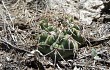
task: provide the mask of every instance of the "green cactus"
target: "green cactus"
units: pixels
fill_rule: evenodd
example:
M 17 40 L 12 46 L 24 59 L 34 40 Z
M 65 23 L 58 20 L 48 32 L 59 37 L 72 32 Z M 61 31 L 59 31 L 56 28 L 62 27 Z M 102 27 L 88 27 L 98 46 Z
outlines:
M 80 30 L 79 32 L 80 28 L 76 25 L 72 26 L 70 23 L 70 25 L 66 24 L 65 28 L 64 26 L 65 29 L 59 30 L 60 28 L 56 26 L 49 23 L 48 20 L 44 19 L 46 20 L 43 20 L 40 24 L 41 30 L 43 30 L 46 32 L 42 32 L 39 37 L 40 37 L 39 42 L 39 46 L 42 46 L 38 49 L 43 53 L 46 54 L 50 52 L 54 49 L 57 49 L 59 52 L 63 57 L 64 58 L 69 57 L 67 56 L 73 55 L 74 57 L 74 53 L 77 52 L 79 44 L 80 43 L 84 42 L 83 41 L 83 38 L 80 34 Z M 54 59 L 54 52 L 49 55 L 49 56 Z M 57 53 L 57 59 L 60 60 L 61 58 Z M 74 50 L 71 50 L 72 49 Z
M 47 38 L 48 35 L 47 32 L 42 32 L 44 33 L 40 34 L 40 37 L 39 42 L 44 42 Z

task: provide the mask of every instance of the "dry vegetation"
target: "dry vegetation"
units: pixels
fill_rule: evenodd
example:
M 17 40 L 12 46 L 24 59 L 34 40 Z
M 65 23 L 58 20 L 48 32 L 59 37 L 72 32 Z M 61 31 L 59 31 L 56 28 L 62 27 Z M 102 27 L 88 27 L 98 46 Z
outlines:
M 45 0 L 40 0 L 43 2 L 32 0 L 11 0 L 7 1 L 3 0 L 0 3 L 0 70 L 56 70 L 82 70 L 105 70 L 110 69 L 110 54 L 109 42 L 110 36 L 109 32 L 106 36 L 101 37 L 100 32 L 98 35 L 97 33 L 95 37 L 91 37 L 90 35 L 86 34 L 92 30 L 89 29 L 95 29 L 91 26 L 81 25 L 78 19 L 70 15 L 63 12 L 59 12 L 55 10 L 50 10 L 49 8 L 45 8 L 47 7 Z M 96 23 L 95 20 L 94 23 Z M 98 20 L 97 23 L 99 23 Z M 96 19 L 99 20 L 101 19 Z

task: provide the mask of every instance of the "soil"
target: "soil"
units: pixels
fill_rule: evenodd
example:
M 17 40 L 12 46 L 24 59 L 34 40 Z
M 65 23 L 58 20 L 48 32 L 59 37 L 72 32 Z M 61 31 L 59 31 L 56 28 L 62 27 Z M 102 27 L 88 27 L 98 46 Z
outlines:
M 105 8 L 101 10 L 101 17 L 99 18 L 94 18 L 92 24 L 90 25 L 86 25 L 78 24 L 82 28 L 81 32 L 82 34 L 86 41 L 81 45 L 80 46 L 75 56 L 72 56 L 72 55 L 68 57 L 63 60 L 63 59 L 56 61 L 49 56 L 43 56 L 46 55 L 42 52 L 36 51 L 34 51 L 38 49 L 37 41 L 34 38 L 34 36 L 37 32 L 37 22 L 43 17 L 48 17 L 48 19 L 50 19 L 50 22 L 57 21 L 50 18 L 54 16 L 51 14 L 53 13 L 46 12 L 46 13 L 50 15 L 43 16 L 41 14 L 43 13 L 43 15 L 45 14 L 45 10 L 44 8 L 40 8 L 44 10 L 44 11 L 37 11 L 37 14 L 35 14 L 35 4 L 36 2 L 34 0 L 30 2 L 26 3 L 23 3 L 26 1 L 21 1 L 17 3 L 17 1 L 15 0 L 11 1 L 12 0 L 6 1 L 4 1 L 5 4 L 8 10 L 4 9 L 4 7 L 3 2 L 0 2 L 1 8 L 3 12 L 2 13 L 2 14 L 4 17 L 1 16 L 0 29 L 0 70 L 82 70 L 109 70 L 110 68 L 110 27 L 109 18 L 110 14 L 109 9 L 110 1 L 106 3 L 104 3 Z M 13 21 L 13 22 L 11 21 L 9 13 L 11 13 L 11 17 Z M 83 30 L 85 30 L 85 34 L 83 35 Z M 26 7 L 25 15 L 24 12 L 25 11 L 23 11 Z M 95 53 L 98 57 L 94 57 Z M 5 18 L 8 22 L 8 24 L 6 23 Z M 60 16 L 61 18 L 65 16 Z M 31 24 L 35 22 L 36 24 Z M 5 28 L 4 25 L 5 24 L 6 24 Z M 33 4 L 30 6 L 28 5 Z M 14 29 L 12 28 L 15 27 Z M 15 38 L 17 37 L 18 39 Z M 16 41 L 17 39 L 17 43 Z

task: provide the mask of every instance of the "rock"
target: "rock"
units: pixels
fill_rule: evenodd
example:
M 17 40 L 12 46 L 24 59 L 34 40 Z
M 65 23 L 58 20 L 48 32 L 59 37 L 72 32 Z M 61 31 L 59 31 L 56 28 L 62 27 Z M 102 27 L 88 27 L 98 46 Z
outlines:
M 94 17 L 98 18 L 99 16 L 100 18 L 100 12 L 103 7 L 104 9 L 104 6 L 102 0 L 82 0 L 78 1 L 74 0 L 47 0 L 49 1 L 49 5 L 51 9 L 55 9 L 57 11 L 63 11 L 65 13 L 69 14 L 78 18 L 79 18 L 81 23 L 84 24 L 90 25 Z
M 91 24 L 93 19 L 96 18 L 100 17 L 100 13 L 102 8 L 104 8 L 103 2 L 100 0 L 81 0 L 80 2 L 80 6 L 82 6 L 82 8 L 80 10 L 80 21 L 84 24 L 90 25 Z
M 52 9 L 56 10 L 57 11 L 69 14 L 78 18 L 79 18 L 78 2 L 80 1 L 76 0 L 48 0 L 49 2 L 49 8 Z

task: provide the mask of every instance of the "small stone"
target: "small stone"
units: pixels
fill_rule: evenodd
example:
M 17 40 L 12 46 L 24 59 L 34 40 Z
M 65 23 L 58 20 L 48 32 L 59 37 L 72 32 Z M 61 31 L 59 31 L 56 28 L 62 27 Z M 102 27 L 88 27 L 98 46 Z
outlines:
M 6 61 L 11 62 L 13 60 L 9 57 L 6 57 Z
M 0 67 L 2 67 L 2 64 L 0 62 Z

